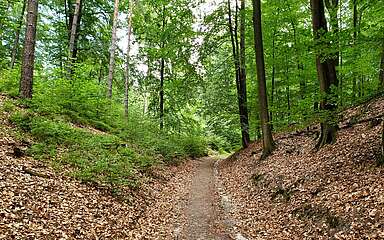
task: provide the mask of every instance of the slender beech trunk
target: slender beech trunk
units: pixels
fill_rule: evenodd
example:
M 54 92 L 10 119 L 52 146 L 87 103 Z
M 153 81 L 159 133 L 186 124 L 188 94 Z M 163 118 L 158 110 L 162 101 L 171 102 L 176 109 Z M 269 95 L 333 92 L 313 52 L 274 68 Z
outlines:
M 127 48 L 126 63 L 125 72 L 126 70 L 125 77 L 125 95 L 124 100 L 125 114 L 125 118 L 128 119 L 129 115 L 129 95 L 130 75 L 130 55 L 131 45 L 132 25 L 132 18 L 134 7 L 134 5 L 133 4 L 131 8 L 130 6 L 130 11 L 131 11 L 128 16 L 128 24 L 127 43 Z
M 26 0 L 23 0 L 23 3 L 22 10 L 19 17 L 18 24 L 18 25 L 15 32 L 15 37 L 13 46 L 11 56 L 10 68 L 13 69 L 15 63 L 19 50 L 19 44 L 20 34 L 21 28 L 23 24 L 24 15 L 26 6 Z
M 276 33 L 276 29 L 274 29 L 272 39 L 272 64 L 271 89 L 271 106 L 275 105 L 274 104 L 274 100 L 275 82 L 275 75 L 276 71 L 275 58 L 275 43 Z M 273 122 L 272 124 L 273 118 L 273 113 L 270 109 L 270 119 L 271 129 L 273 129 Z
M 23 98 L 32 98 L 33 78 L 34 65 L 35 53 L 36 35 L 36 31 L 38 11 L 38 0 L 28 0 L 27 13 L 26 29 L 24 43 L 21 74 L 20 87 L 20 96 Z
M 286 54 L 286 69 L 285 73 L 286 77 L 286 91 L 287 103 L 288 117 L 290 121 L 291 110 L 290 89 L 289 72 L 289 62 L 287 52 Z
M 232 20 L 232 13 L 231 6 L 230 4 L 231 0 L 228 0 L 228 23 L 231 40 L 232 47 L 232 51 L 234 62 L 235 68 L 236 82 L 237 92 L 239 92 L 239 65 L 238 50 L 234 32 Z M 235 28 L 236 30 L 236 27 Z
M 118 14 L 119 14 L 118 9 L 119 11 L 119 0 L 115 0 L 114 9 L 113 19 L 112 34 L 111 44 L 110 51 L 110 60 L 109 64 L 108 81 L 108 97 L 111 98 L 112 96 L 113 78 L 115 62 L 115 55 L 116 47 L 117 33 L 116 35 L 117 30 Z
M 340 106 L 343 106 L 344 97 L 343 90 L 343 82 L 344 78 L 342 73 L 343 65 L 343 51 L 342 53 L 343 47 L 342 49 L 340 38 L 340 34 L 339 37 L 339 51 L 340 57 L 339 55 L 340 60 L 339 71 L 339 91 L 340 95 L 339 98 Z M 342 29 L 342 25 L 343 11 L 342 4 L 340 4 L 340 8 L 339 25 L 339 33 Z
M 160 129 L 162 130 L 164 127 L 164 92 L 165 66 L 165 60 L 163 55 L 160 60 L 160 87 L 159 96 L 160 100 L 159 104 L 160 110 Z M 163 5 L 162 14 L 162 33 L 164 33 L 166 24 L 165 11 L 165 5 Z M 162 40 L 161 47 L 162 51 L 164 49 L 165 45 L 165 40 Z
M 379 76 L 380 90 L 383 90 L 384 88 L 384 41 L 383 39 L 383 43 L 381 51 L 381 63 L 380 65 Z
M 253 4 L 253 16 L 254 38 L 254 43 L 256 62 L 257 67 L 258 85 L 259 110 L 262 130 L 263 138 L 263 150 L 262 159 L 266 158 L 273 150 L 275 145 L 273 140 L 271 128 L 269 120 L 268 110 L 267 95 L 266 82 L 265 71 L 264 54 L 262 36 L 261 8 L 261 4 L 260 0 L 252 0 Z
M 245 0 L 241 0 L 240 23 L 240 67 L 239 84 L 239 88 L 240 92 L 239 93 L 241 102 L 240 105 L 241 107 L 240 118 L 242 134 L 242 142 L 244 148 L 248 146 L 250 141 L 249 130 L 248 110 L 247 105 L 247 96 L 246 75 L 245 42 Z
M 317 150 L 318 149 L 326 144 L 331 144 L 336 141 L 337 125 L 337 121 L 334 119 L 332 119 L 332 114 L 336 107 L 336 103 L 330 101 L 331 94 L 331 89 L 332 85 L 337 87 L 338 86 L 336 70 L 334 64 L 334 60 L 317 52 L 316 58 L 318 77 L 320 84 L 320 91 L 323 97 L 320 103 L 320 109 L 324 112 L 326 116 L 321 122 L 321 132 L 319 140 L 316 146 Z M 327 32 L 327 24 L 324 11 L 324 4 L 323 0 L 311 0 L 311 8 L 312 16 L 313 32 L 315 43 L 322 48 L 331 46 L 327 40 L 324 40 L 324 36 Z
M 159 92 L 160 98 L 160 129 L 163 129 L 164 127 L 164 78 L 165 62 L 164 58 L 161 58 L 160 69 L 160 94 Z
M 72 62 L 76 57 L 75 51 L 76 45 L 76 40 L 78 33 L 78 29 L 79 21 L 78 23 L 79 15 L 79 14 L 81 10 L 81 0 L 76 0 L 75 7 L 75 8 L 72 21 L 69 44 L 69 61 Z
M 357 39 L 357 20 L 358 16 L 357 7 L 357 0 L 353 0 L 353 43 L 355 51 L 356 51 Z M 357 73 L 353 72 L 353 78 L 352 95 L 352 99 L 355 100 L 356 96 L 357 78 L 356 74 Z
M 238 101 L 239 112 L 240 122 L 242 137 L 242 144 L 245 149 L 248 146 L 250 141 L 249 130 L 249 125 L 247 103 L 246 76 L 245 46 L 245 0 L 241 0 L 240 19 L 240 43 L 239 45 L 237 33 L 238 19 L 238 6 L 236 0 L 235 22 L 233 28 L 232 17 L 232 12 L 231 8 L 230 1 L 228 1 L 228 6 L 229 28 L 231 39 L 234 62 L 236 73 L 236 82 Z
M 103 78 L 103 65 L 101 64 L 103 64 L 101 60 L 100 61 L 100 65 L 98 77 L 98 84 L 100 85 Z
M 339 59 L 340 55 L 339 50 L 339 27 L 338 10 L 339 0 L 325 0 L 325 4 L 328 10 L 330 18 L 330 24 L 331 30 L 335 40 L 332 46 L 335 50 L 331 57 L 334 62 L 333 65 L 338 67 L 339 63 Z
M 143 102 L 144 100 L 143 109 L 143 114 L 145 115 L 148 111 L 149 101 L 148 99 L 149 97 L 147 93 L 147 90 L 144 83 L 143 88 Z M 147 55 L 147 62 L 146 64 L 148 68 L 147 69 L 147 73 L 145 79 L 146 81 L 150 81 L 152 77 L 152 67 L 151 63 L 152 63 L 149 55 Z M 149 44 L 149 48 L 151 45 L 152 44 Z

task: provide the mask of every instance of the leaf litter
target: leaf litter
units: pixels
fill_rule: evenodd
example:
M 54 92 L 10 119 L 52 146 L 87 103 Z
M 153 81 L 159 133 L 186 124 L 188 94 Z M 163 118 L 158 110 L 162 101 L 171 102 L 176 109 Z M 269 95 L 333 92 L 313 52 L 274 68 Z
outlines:
M 384 239 L 384 168 L 378 159 L 381 149 L 381 137 L 382 129 L 381 124 L 371 123 L 376 120 L 381 121 L 381 115 L 384 111 L 384 98 L 347 110 L 343 114 L 337 141 L 334 145 L 328 145 L 317 152 L 313 150 L 316 142 L 312 135 L 301 132 L 274 135 L 277 143 L 277 148 L 270 157 L 263 161 L 259 160 L 262 146 L 260 142 L 253 143 L 251 147 L 240 152 L 220 164 L 219 169 L 219 178 L 236 205 L 232 214 L 238 228 L 248 239 Z

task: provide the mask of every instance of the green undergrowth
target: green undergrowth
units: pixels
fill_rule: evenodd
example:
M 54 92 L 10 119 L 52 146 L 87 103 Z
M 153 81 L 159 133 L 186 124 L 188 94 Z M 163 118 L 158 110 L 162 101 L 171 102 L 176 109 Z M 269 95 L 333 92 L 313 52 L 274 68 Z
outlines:
M 174 132 L 158 129 L 156 120 L 143 115 L 133 104 L 130 110 L 129 120 L 124 118 L 122 105 L 115 99 L 110 100 L 104 97 L 104 88 L 90 81 L 86 81 L 84 77 L 78 76 L 77 82 L 71 82 L 66 79 L 56 79 L 48 80 L 41 77 L 37 77 L 33 100 L 25 101 L 15 98 L 3 102 L 1 111 L 10 113 L 10 122 L 16 126 L 19 138 L 32 137 L 33 143 L 26 152 L 37 159 L 50 162 L 54 166 L 58 168 L 67 167 L 71 170 L 71 175 L 83 181 L 90 182 L 137 186 L 151 166 L 158 164 L 174 164 L 190 157 L 195 158 L 207 155 L 208 143 L 204 136 L 198 134 Z M 17 78 L 11 72 L 7 75 L 2 75 L 0 83 L 0 91 L 11 97 L 16 96 L 18 86 L 15 82 Z

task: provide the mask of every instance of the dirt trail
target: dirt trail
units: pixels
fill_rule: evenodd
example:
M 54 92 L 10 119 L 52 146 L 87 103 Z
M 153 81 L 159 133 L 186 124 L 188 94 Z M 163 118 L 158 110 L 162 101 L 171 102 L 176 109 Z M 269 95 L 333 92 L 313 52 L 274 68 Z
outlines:
M 185 212 L 187 220 L 187 225 L 185 229 L 185 239 L 192 240 L 205 239 L 203 240 L 218 239 L 222 240 L 231 239 L 226 232 L 224 223 L 220 217 L 222 214 L 219 205 L 219 199 L 215 185 L 214 166 L 215 159 L 207 157 L 200 159 L 201 162 L 197 169 L 195 174 L 192 178 L 192 183 L 187 206 L 186 207 Z

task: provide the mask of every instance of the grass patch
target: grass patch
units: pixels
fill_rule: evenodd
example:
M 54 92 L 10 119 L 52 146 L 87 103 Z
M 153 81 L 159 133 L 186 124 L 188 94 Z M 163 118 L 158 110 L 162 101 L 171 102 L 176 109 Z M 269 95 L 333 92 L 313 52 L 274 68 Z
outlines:
M 118 184 L 136 185 L 135 172 L 144 170 L 155 163 L 154 159 L 145 154 L 137 154 L 135 150 L 126 145 L 122 144 L 123 140 L 117 136 L 108 134 L 97 134 L 91 133 L 84 129 L 73 127 L 69 123 L 50 119 L 45 117 L 35 116 L 27 111 L 18 111 L 11 116 L 11 122 L 16 125 L 23 131 L 30 133 L 37 142 L 29 148 L 27 153 L 37 159 L 55 159 L 60 158 L 59 163 L 70 166 L 73 170 L 72 175 L 81 180 L 86 182 L 90 182 Z M 58 156 L 60 148 L 65 150 Z

